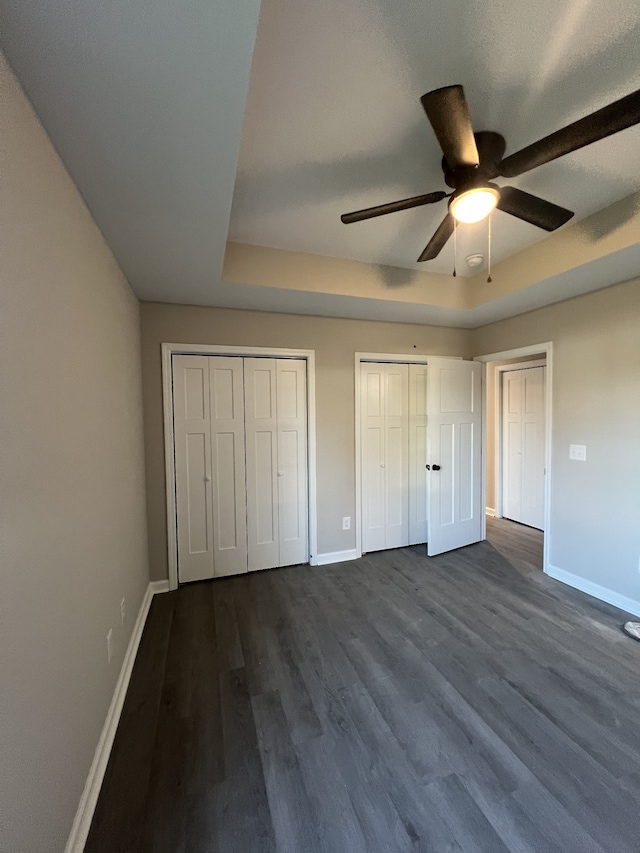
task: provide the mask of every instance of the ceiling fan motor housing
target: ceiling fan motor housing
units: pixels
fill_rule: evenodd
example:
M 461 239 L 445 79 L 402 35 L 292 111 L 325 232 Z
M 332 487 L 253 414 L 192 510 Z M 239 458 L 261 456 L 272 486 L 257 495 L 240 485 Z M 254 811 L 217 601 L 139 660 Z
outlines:
M 454 168 L 450 166 L 445 157 L 442 158 L 442 167 L 446 184 L 457 191 L 462 192 L 487 183 L 500 174 L 499 169 L 506 147 L 505 139 L 501 134 L 491 131 L 482 131 L 474 134 L 479 157 L 479 163 L 474 165 L 459 165 Z

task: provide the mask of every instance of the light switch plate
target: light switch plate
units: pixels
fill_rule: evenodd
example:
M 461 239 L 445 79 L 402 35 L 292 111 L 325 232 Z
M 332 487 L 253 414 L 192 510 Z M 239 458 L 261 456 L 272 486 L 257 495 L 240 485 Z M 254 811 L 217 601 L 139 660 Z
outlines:
M 582 461 L 586 461 L 586 445 L 577 445 L 571 444 L 569 448 L 569 458 L 572 460 Z

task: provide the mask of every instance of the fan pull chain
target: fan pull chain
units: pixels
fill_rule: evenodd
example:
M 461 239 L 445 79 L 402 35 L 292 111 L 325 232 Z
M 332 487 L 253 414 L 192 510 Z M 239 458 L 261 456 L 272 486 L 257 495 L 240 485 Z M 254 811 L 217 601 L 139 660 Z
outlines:
M 457 276 L 456 268 L 457 262 L 457 221 L 454 217 L 454 260 L 453 273 L 453 277 Z
M 491 225 L 492 215 L 490 214 L 488 218 L 488 274 L 487 283 L 492 283 L 491 270 Z

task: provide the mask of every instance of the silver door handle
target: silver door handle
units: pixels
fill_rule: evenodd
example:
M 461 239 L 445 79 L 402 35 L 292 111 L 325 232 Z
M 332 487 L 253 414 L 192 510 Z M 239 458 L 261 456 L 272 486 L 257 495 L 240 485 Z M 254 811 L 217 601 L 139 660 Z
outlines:
M 206 482 L 210 482 L 211 480 L 211 476 L 207 475 L 206 474 L 205 478 L 204 478 Z
M 283 475 L 283 473 L 282 472 L 278 472 L 277 475 L 278 477 L 282 477 Z

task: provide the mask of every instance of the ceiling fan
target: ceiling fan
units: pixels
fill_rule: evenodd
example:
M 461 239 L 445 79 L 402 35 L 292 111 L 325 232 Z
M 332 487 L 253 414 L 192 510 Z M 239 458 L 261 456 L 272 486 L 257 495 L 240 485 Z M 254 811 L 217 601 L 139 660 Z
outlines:
M 420 263 L 435 258 L 453 233 L 455 221 L 467 223 L 478 222 L 487 216 L 496 208 L 547 231 L 554 231 L 570 219 L 574 212 L 513 187 L 498 187 L 492 180 L 498 177 L 515 177 L 640 122 L 640 89 L 512 154 L 503 159 L 506 146 L 504 136 L 492 131 L 473 132 L 467 103 L 462 85 L 453 85 L 431 91 L 422 96 L 421 102 L 444 154 L 442 162 L 445 183 L 454 190 L 450 193 L 438 191 L 345 214 L 340 219 L 346 224 L 449 199 L 448 212 L 418 259 Z

